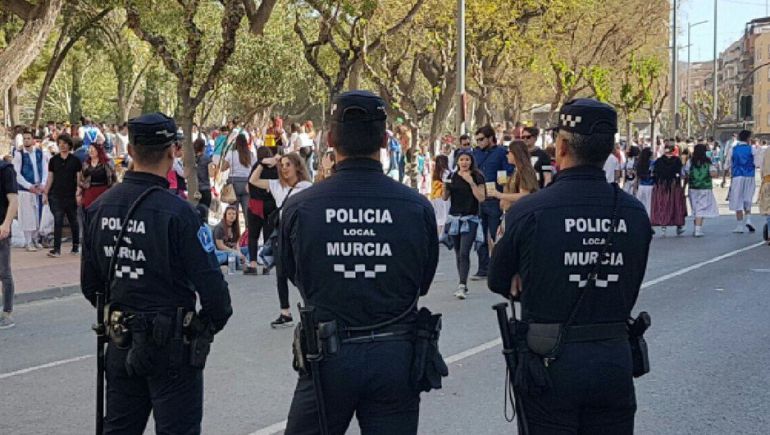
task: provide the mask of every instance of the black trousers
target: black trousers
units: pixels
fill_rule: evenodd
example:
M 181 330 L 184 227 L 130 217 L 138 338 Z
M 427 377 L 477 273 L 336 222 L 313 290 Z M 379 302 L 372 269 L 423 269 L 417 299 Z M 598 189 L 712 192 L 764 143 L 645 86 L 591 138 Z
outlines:
M 635 392 L 633 382 L 630 349 L 626 339 L 599 342 L 565 344 L 561 356 L 549 365 L 548 370 L 552 383 L 552 388 L 538 396 L 520 395 L 528 423 L 530 435 L 590 435 L 595 434 L 632 435 L 636 408 Z
M 205 189 L 199 191 L 201 195 L 199 202 L 199 204 L 205 206 L 206 211 L 202 217 L 207 224 L 208 222 L 208 218 L 210 206 L 211 206 L 212 198 L 211 189 Z
M 60 253 L 63 226 L 65 215 L 72 231 L 72 240 L 73 248 L 79 246 L 79 225 L 77 215 L 77 206 L 75 198 L 69 199 L 62 199 L 49 197 L 49 206 L 54 218 L 54 250 Z
M 201 425 L 203 405 L 203 370 L 195 369 L 186 364 L 177 373 L 148 377 L 128 376 L 125 367 L 125 361 L 128 350 L 121 350 L 109 343 L 107 350 L 106 361 L 107 400 L 104 435 L 143 435 L 151 410 L 154 417 L 156 433 L 160 435 L 197 435 L 201 433 Z
M 409 382 L 409 376 L 414 344 L 409 341 L 384 342 L 353 344 L 343 344 L 336 355 L 328 356 L 322 361 L 320 370 L 330 435 L 340 435 L 345 433 L 354 414 L 358 420 L 362 435 L 417 435 L 420 394 L 412 388 Z M 299 378 L 291 406 L 285 435 L 307 435 L 320 434 L 316 402 L 312 380 L 309 376 Z
M 273 231 L 274 229 L 267 219 L 254 214 L 249 211 L 247 214 L 247 223 L 249 231 L 248 244 L 249 254 L 249 258 L 255 260 L 258 255 L 260 234 L 262 235 L 263 242 L 266 241 Z M 271 201 L 264 204 L 264 216 L 266 217 L 275 210 L 275 203 Z

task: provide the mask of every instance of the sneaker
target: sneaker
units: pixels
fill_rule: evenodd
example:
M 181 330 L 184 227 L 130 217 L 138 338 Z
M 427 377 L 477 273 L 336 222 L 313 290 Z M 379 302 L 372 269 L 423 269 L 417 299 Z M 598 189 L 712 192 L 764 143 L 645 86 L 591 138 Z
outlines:
M 732 232 L 737 234 L 741 234 L 745 233 L 745 229 L 744 225 L 740 224 L 738 224 L 734 230 Z
M 40 249 L 44 249 L 44 245 L 39 241 L 34 241 L 34 244 L 35 248 Z
M 35 246 L 35 245 L 31 243 L 26 246 L 26 251 L 29 252 L 37 252 L 38 250 Z
M 754 233 L 756 230 L 754 226 L 749 222 L 746 222 L 745 227 L 746 225 L 746 227 L 750 233 Z
M 52 250 L 48 252 L 47 256 L 53 258 L 59 258 L 61 255 L 60 251 Z
M 267 267 L 263 267 L 262 272 L 263 275 L 270 275 L 270 269 Z
M 14 327 L 15 323 L 12 318 L 10 313 L 3 312 L 0 316 L 0 330 L 4 329 L 8 329 Z
M 461 300 L 467 299 L 466 298 L 468 291 L 467 285 L 463 284 L 459 284 L 457 290 L 454 294 L 455 297 Z
M 70 253 L 73 255 L 79 255 L 80 251 L 78 246 L 74 246 L 71 251 Z
M 676 231 L 676 235 L 679 236 L 680 236 L 685 233 L 685 228 L 682 226 L 677 226 Z
M 283 328 L 293 326 L 293 319 L 291 315 L 287 316 L 280 313 L 279 317 L 270 324 L 272 328 L 276 329 L 277 328 Z
M 471 276 L 471 280 L 476 281 L 482 281 L 487 279 L 487 273 L 481 273 L 479 272 Z
M 704 236 L 703 230 L 697 227 L 696 228 L 694 232 L 694 237 L 699 238 Z
M 256 267 L 252 267 L 248 266 L 244 268 L 243 273 L 245 275 L 258 275 L 258 271 Z

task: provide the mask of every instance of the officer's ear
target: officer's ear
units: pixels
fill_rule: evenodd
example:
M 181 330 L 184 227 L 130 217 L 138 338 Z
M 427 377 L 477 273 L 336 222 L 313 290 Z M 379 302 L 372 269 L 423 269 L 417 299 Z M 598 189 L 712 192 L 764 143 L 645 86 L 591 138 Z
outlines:
M 336 148 L 336 144 L 334 143 L 333 138 L 331 131 L 330 129 L 327 133 L 327 147 L 332 148 Z
M 381 144 L 381 148 L 383 149 L 387 149 L 389 141 L 389 138 L 387 132 L 383 134 L 383 140 Z

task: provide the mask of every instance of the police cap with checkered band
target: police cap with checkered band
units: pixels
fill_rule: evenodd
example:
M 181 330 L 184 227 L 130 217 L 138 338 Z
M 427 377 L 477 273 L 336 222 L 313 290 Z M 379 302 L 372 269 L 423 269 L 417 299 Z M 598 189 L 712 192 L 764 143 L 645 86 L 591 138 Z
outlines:
M 387 118 L 386 109 L 386 104 L 382 98 L 368 91 L 355 90 L 341 94 L 335 98 L 331 112 L 331 121 L 337 123 L 360 123 L 376 121 L 380 121 L 384 122 Z
M 180 140 L 174 119 L 160 112 L 156 112 L 139 116 L 128 121 L 129 138 L 130 143 L 134 146 L 149 147 L 166 147 Z
M 614 134 L 618 132 L 617 123 L 617 113 L 613 107 L 607 104 L 591 99 L 575 99 L 567 103 L 560 109 L 558 130 L 584 135 L 601 134 Z

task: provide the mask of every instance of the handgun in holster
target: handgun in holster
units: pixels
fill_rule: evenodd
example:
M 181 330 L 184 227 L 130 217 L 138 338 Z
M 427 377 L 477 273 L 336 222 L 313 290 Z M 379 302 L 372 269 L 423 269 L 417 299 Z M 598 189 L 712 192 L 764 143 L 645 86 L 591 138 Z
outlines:
M 124 350 L 130 348 L 131 342 L 131 334 L 127 325 L 128 319 L 128 315 L 121 311 L 116 310 L 111 312 L 108 318 L 107 328 L 106 329 L 110 342 L 118 348 Z
M 441 314 L 434 314 L 424 307 L 418 311 L 416 324 L 414 353 L 410 377 L 411 384 L 418 391 L 427 392 L 433 389 L 442 389 L 442 378 L 448 376 L 448 368 L 440 352 L 438 344 L 442 327 Z
M 209 352 L 214 339 L 214 326 L 210 321 L 202 320 L 195 312 L 192 311 L 185 313 L 182 325 L 185 337 L 184 341 L 190 345 L 190 354 L 189 363 L 193 368 L 204 369 Z
M 636 319 L 630 318 L 627 321 L 629 339 L 629 343 L 631 348 L 633 375 L 636 378 L 640 377 L 649 372 L 650 370 L 648 347 L 643 335 L 651 325 L 651 316 L 646 312 L 641 312 Z

